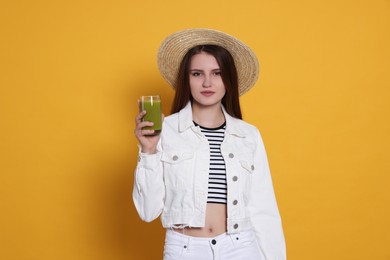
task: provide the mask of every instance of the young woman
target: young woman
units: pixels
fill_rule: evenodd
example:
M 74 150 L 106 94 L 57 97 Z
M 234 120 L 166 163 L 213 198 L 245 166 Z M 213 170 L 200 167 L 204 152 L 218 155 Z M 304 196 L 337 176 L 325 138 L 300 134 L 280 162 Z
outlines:
M 142 219 L 149 222 L 161 215 L 162 224 L 167 229 L 164 253 L 164 260 L 182 259 L 263 260 L 286 260 L 284 235 L 275 197 L 264 144 L 257 128 L 243 121 L 238 98 L 251 88 L 258 79 L 259 68 L 256 56 L 247 46 L 237 39 L 224 33 L 209 29 L 189 29 L 177 32 L 167 37 L 160 47 L 158 55 L 158 63 L 161 74 L 176 91 L 172 109 L 172 114 L 164 119 L 162 132 L 155 136 L 153 130 L 142 130 L 146 126 L 151 126 L 152 122 L 143 122 L 144 111 L 137 115 L 135 134 L 139 142 L 140 151 L 135 176 L 133 198 L 137 211 Z

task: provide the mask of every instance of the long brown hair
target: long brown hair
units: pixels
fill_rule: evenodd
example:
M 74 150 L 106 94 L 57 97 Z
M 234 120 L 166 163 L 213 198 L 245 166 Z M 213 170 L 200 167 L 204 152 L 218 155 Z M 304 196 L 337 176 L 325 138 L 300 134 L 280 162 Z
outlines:
M 215 45 L 198 45 L 189 50 L 184 57 L 180 65 L 177 77 L 176 86 L 176 91 L 171 112 L 172 114 L 178 112 L 187 105 L 188 102 L 192 100 L 189 81 L 189 70 L 191 59 L 194 55 L 205 52 L 215 57 L 220 68 L 222 80 L 224 84 L 226 91 L 225 95 L 222 99 L 222 103 L 225 108 L 227 113 L 233 117 L 242 119 L 242 117 L 239 100 L 238 79 L 236 67 L 232 55 L 223 47 Z

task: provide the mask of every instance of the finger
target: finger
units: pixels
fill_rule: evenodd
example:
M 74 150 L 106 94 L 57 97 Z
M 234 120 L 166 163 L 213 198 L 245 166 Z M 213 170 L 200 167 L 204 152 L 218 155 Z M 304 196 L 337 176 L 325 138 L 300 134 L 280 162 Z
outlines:
M 153 135 L 155 131 L 156 130 L 139 130 L 137 131 L 136 129 L 135 134 L 138 138 L 138 139 L 142 140 L 140 139 L 146 136 Z
M 153 126 L 154 124 L 153 122 L 145 121 L 138 123 L 136 127 L 136 129 L 141 130 L 142 130 L 142 128 L 150 126 Z
M 141 112 L 135 117 L 135 121 L 137 124 L 141 122 L 142 122 L 142 118 L 145 116 L 146 112 L 147 111 L 143 111 Z
M 153 135 L 154 135 L 155 131 L 156 130 L 143 130 L 141 131 L 144 136 Z
M 155 130 L 147 129 L 136 129 L 134 132 L 135 134 L 139 139 L 145 136 L 151 135 L 154 134 Z

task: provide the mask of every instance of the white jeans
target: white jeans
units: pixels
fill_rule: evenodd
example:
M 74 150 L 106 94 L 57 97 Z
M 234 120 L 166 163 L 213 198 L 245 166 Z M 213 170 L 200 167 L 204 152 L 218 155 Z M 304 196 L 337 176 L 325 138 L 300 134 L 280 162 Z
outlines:
M 193 237 L 185 235 L 167 228 L 164 250 L 164 260 L 245 260 L 263 260 L 265 259 L 258 246 L 254 231 L 246 231 L 235 234 L 229 234 L 225 233 L 212 238 L 204 237 Z

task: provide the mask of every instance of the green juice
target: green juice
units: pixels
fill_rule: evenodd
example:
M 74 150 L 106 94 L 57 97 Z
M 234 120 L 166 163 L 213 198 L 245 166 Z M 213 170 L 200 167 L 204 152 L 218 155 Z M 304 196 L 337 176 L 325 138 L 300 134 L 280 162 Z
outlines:
M 162 118 L 161 103 L 159 97 L 148 97 L 150 96 L 141 98 L 141 110 L 146 112 L 145 116 L 143 117 L 143 121 L 147 121 L 152 122 L 155 124 L 152 126 L 145 127 L 142 129 L 151 130 L 155 130 L 155 133 L 159 133 L 161 131 L 162 125 Z

